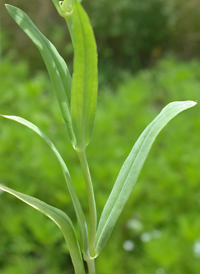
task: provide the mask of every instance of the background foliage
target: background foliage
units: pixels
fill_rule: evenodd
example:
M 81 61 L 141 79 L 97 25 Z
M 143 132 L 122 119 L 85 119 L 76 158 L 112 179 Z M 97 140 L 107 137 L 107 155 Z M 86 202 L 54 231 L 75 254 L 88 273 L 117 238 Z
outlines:
M 122 0 L 102 0 L 98 1 L 84 0 L 83 4 L 89 15 L 94 29 L 98 47 L 100 78 L 100 84 L 106 84 L 112 87 L 128 72 L 132 73 L 151 65 L 159 58 L 169 52 L 174 53 L 182 59 L 186 59 L 200 56 L 200 38 L 199 34 L 200 26 L 200 2 L 197 0 L 171 0 L 167 1 L 161 0 Z M 17 6 L 25 11 L 39 28 L 57 47 L 59 51 L 64 58 L 72 67 L 73 54 L 68 31 L 63 19 L 59 17 L 51 1 L 35 0 L 26 1 L 22 0 L 10 0 L 9 4 Z M 2 38 L 1 45 L 3 53 L 14 51 L 18 52 L 17 59 L 21 58 L 19 52 L 23 53 L 23 57 L 31 64 L 31 73 L 45 68 L 39 54 L 32 43 L 28 38 L 8 15 L 3 5 L 7 0 L 0 0 L 0 13 Z M 11 47 L 14 43 L 15 48 Z
M 95 1 L 85 0 L 85 5 L 94 27 L 99 53 L 100 91 L 96 122 L 93 138 L 88 150 L 88 158 L 91 168 L 99 215 L 103 207 L 121 166 L 136 139 L 149 122 L 156 116 L 164 105 L 174 100 L 198 100 L 200 87 L 199 36 L 200 25 L 199 14 L 199 1 L 195 0 L 188 1 L 184 0 L 169 1 L 155 0 L 134 1 L 130 0 L 116 1 Z M 146 274 L 183 274 L 198 273 L 200 266 L 200 224 L 199 157 L 200 153 L 199 136 L 200 117 L 198 104 L 194 109 L 189 110 L 178 117 L 165 128 L 155 143 L 132 195 L 104 251 L 97 260 L 97 269 L 100 274 L 114 273 L 119 274 L 129 273 Z M 70 145 L 61 117 L 56 100 L 38 52 L 28 39 L 7 14 L 3 6 L 4 1 L 0 0 L 1 32 L 0 93 L 0 113 L 21 116 L 33 122 L 45 131 L 56 144 L 67 163 L 85 212 L 88 212 L 88 208 L 82 174 L 79 168 L 78 160 Z M 5 274 L 38 274 L 73 273 L 69 256 L 60 232 L 52 222 L 37 212 L 8 195 L 1 193 L 0 198 L 0 273 Z M 53 155 L 39 137 L 19 124 L 0 118 L 0 181 L 12 188 L 34 196 L 65 211 L 76 221 L 71 203 L 59 164 Z M 36 24 L 58 48 L 66 60 L 72 63 L 72 48 L 62 20 L 55 12 L 51 1 L 40 1 L 9 0 L 9 3 L 18 6 L 28 13 Z
M 198 273 L 199 265 L 199 233 L 200 221 L 198 217 L 200 208 L 199 173 L 198 169 L 200 148 L 198 135 L 200 120 L 197 107 L 182 114 L 172 122 L 161 134 L 153 148 L 131 198 L 127 205 L 107 246 L 102 254 L 97 260 L 97 268 L 100 273 L 156 273 L 156 269 L 163 269 L 168 273 Z M 98 211 L 102 210 L 104 204 L 111 189 L 120 167 L 136 139 L 144 128 L 157 114 L 163 106 L 173 100 L 197 99 L 200 86 L 200 64 L 197 60 L 188 63 L 180 62 L 173 58 L 169 57 L 159 61 L 152 69 L 142 71 L 133 78 L 127 78 L 125 82 L 119 85 L 115 94 L 108 89 L 100 95 L 95 129 L 92 143 L 88 148 L 88 156 L 91 167 L 91 172 L 94 179 Z M 38 213 L 6 194 L 2 194 L 0 201 L 0 231 L 1 235 L 0 242 L 1 246 L 0 267 L 2 274 L 15 273 L 66 273 L 66 269 L 70 269 L 70 264 L 66 249 L 63 243 L 62 236 L 54 224 Z M 40 139 L 30 131 L 17 124 L 7 121 L 1 118 L 1 139 L 0 148 L 1 164 L 1 181 L 11 187 L 37 197 L 68 212 L 74 218 L 70 199 L 62 175 L 59 165 L 53 155 Z M 51 90 L 47 76 L 41 73 L 27 80 L 28 66 L 24 61 L 13 66 L 13 61 L 6 57 L 1 64 L 1 97 L 1 113 L 21 115 L 34 122 L 43 129 L 56 143 L 67 162 L 79 195 L 85 211 L 87 211 L 87 200 L 81 172 L 78 165 L 78 160 L 71 148 L 59 112 L 55 97 Z

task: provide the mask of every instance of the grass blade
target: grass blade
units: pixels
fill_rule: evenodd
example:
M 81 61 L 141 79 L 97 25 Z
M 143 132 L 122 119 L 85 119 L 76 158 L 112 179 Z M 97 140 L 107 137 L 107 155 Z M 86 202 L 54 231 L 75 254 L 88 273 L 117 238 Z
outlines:
M 38 29 L 26 14 L 18 8 L 10 5 L 6 5 L 7 10 L 11 16 L 15 21 L 29 37 L 38 48 L 43 58 L 45 63 L 52 83 L 59 103 L 63 118 L 67 127 L 69 136 L 73 146 L 75 142 L 71 119 L 70 108 L 69 103 L 71 99 L 71 76 L 68 70 L 68 68 L 65 62 L 58 52 L 54 46 Z
M 52 150 L 56 156 L 60 164 L 63 171 L 64 176 L 70 193 L 75 210 L 79 226 L 81 239 L 81 245 L 85 253 L 88 254 L 88 237 L 87 226 L 84 214 L 73 184 L 67 167 L 65 163 L 60 154 L 54 145 L 42 130 L 37 127 L 37 126 L 26 120 L 20 117 L 15 116 L 1 115 L 3 117 L 17 122 L 22 124 L 31 129 L 39 135 L 48 145 Z
M 75 271 L 76 274 L 85 274 L 85 273 L 82 256 L 81 255 L 80 248 L 78 242 L 73 225 L 69 217 L 62 211 L 56 208 L 49 205 L 38 199 L 13 190 L 5 186 L 0 184 L 0 189 L 16 197 L 30 206 L 34 208 L 42 213 L 48 217 L 59 227 L 62 232 L 68 247 L 71 256 Z
M 76 137 L 76 149 L 80 150 L 84 150 L 90 141 L 93 130 L 95 115 L 97 96 L 97 53 L 96 44 L 92 28 L 88 17 L 86 13 L 82 7 L 77 0 L 73 0 L 73 18 L 66 19 L 69 27 L 73 42 L 74 50 L 74 70 L 72 82 L 71 109 L 71 114 L 74 132 Z M 71 26 L 71 22 L 73 22 L 73 27 Z
M 186 101 L 182 102 L 174 102 L 167 105 L 160 113 L 147 127 L 143 132 L 133 147 L 129 155 L 125 161 L 120 171 L 114 186 L 112 190 L 110 195 L 101 215 L 97 232 L 96 237 L 96 251 L 98 255 L 103 248 L 109 237 L 130 195 L 137 180 L 143 165 L 147 157 L 153 143 L 159 133 L 171 119 L 173 119 L 176 115 L 185 110 L 196 105 L 197 102 L 191 101 Z

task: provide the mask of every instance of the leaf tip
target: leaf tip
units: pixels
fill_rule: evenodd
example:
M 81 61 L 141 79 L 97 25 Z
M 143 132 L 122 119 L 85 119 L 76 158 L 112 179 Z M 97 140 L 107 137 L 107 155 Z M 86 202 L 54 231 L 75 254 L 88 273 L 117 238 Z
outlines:
M 0 116 L 6 118 L 10 116 L 6 115 L 0 114 Z
M 196 101 L 191 101 L 192 103 L 192 107 L 197 105 L 198 101 L 199 100 L 194 100 Z
M 6 9 L 8 10 L 11 6 L 10 4 L 5 4 Z
M 192 107 L 196 105 L 197 105 L 198 101 L 199 100 L 193 101 L 195 100 L 191 100 L 189 101 L 185 101 L 191 104 L 189 105 Z

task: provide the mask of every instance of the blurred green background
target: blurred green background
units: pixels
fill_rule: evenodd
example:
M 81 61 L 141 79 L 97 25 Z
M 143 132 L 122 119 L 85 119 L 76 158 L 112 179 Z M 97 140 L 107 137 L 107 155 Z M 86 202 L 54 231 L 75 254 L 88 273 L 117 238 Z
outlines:
M 93 139 L 87 150 L 94 186 L 99 216 L 122 164 L 139 135 L 143 130 L 167 103 L 176 100 L 198 100 L 200 89 L 200 2 L 196 0 L 122 0 L 102 0 L 96 1 L 84 0 L 83 4 L 89 15 L 94 29 L 98 47 L 99 63 L 99 98 Z M 200 273 L 200 171 L 199 167 L 200 151 L 199 131 L 200 125 L 199 105 L 177 116 L 161 133 L 152 149 L 130 199 L 114 230 L 112 235 L 103 252 L 97 259 L 97 274 L 183 274 Z M 31 121 L 44 130 L 55 144 L 66 161 L 85 212 L 88 214 L 88 205 L 83 178 L 75 152 L 71 148 L 54 93 L 40 55 L 32 43 L 9 16 L 4 6 L 5 0 L 0 0 L 0 113 L 21 116 Z M 60 231 L 50 220 L 11 196 L 0 192 L 0 274 L 72 274 L 73 270 L 67 249 Z M 59 164 L 49 149 L 38 136 L 19 124 L 0 118 L 0 182 L 14 189 L 36 197 L 67 212 L 76 224 L 74 212 Z M 63 20 L 57 15 L 51 0 L 9 0 L 8 2 L 23 9 L 43 32 L 56 46 L 72 71 L 73 52 L 67 28 Z

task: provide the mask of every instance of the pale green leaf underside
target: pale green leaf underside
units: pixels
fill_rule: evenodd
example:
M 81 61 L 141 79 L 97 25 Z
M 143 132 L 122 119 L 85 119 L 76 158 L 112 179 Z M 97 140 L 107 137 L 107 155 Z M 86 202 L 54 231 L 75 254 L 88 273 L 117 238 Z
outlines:
M 94 124 L 97 96 L 97 53 L 96 44 L 92 28 L 88 17 L 86 13 L 82 7 L 77 0 L 73 0 L 73 29 L 70 26 L 74 49 L 74 70 L 72 82 L 71 108 L 71 112 L 73 127 L 77 142 L 76 147 L 79 149 L 84 149 L 86 145 L 90 142 Z
M 65 121 L 72 144 L 75 142 L 74 137 L 71 120 L 70 109 L 69 103 L 71 99 L 71 77 L 66 64 L 64 60 L 60 55 L 54 46 L 39 30 L 25 13 L 19 9 L 15 7 L 10 5 L 6 5 L 7 10 L 11 16 L 15 21 L 29 37 L 38 48 L 43 58 L 45 63 L 52 83 L 55 90 L 56 94 L 60 107 L 64 121 Z
M 38 199 L 13 190 L 5 186 L 0 184 L 0 189 L 16 197 L 30 206 L 34 208 L 42 213 L 48 217 L 59 227 L 62 232 L 67 244 L 72 260 L 75 269 L 75 273 L 78 274 L 85 274 L 85 272 L 82 258 L 80 249 L 76 235 L 74 230 L 73 225 L 69 217 L 62 211 L 56 208 L 49 205 Z
M 115 224 L 125 205 L 130 195 L 137 180 L 143 165 L 146 159 L 152 145 L 155 139 L 159 133 L 168 122 L 178 114 L 183 111 L 197 104 L 193 101 L 185 101 L 183 102 L 175 102 L 168 104 L 152 122 L 147 127 L 143 132 L 133 147 L 129 155 L 125 161 L 120 171 L 114 186 L 106 204 L 103 210 L 100 220 L 96 237 L 96 246 L 97 254 L 99 254 L 110 236 Z
M 88 254 L 88 237 L 86 221 L 84 215 L 82 208 L 77 195 L 73 184 L 67 167 L 65 163 L 60 154 L 54 145 L 42 130 L 32 123 L 20 117 L 15 116 L 1 115 L 3 117 L 17 122 L 24 125 L 29 128 L 31 129 L 39 135 L 48 145 L 52 150 L 56 156 L 60 164 L 63 171 L 64 176 L 70 193 L 75 210 L 80 229 L 80 233 L 82 241 L 81 240 L 81 245 L 86 253 Z

